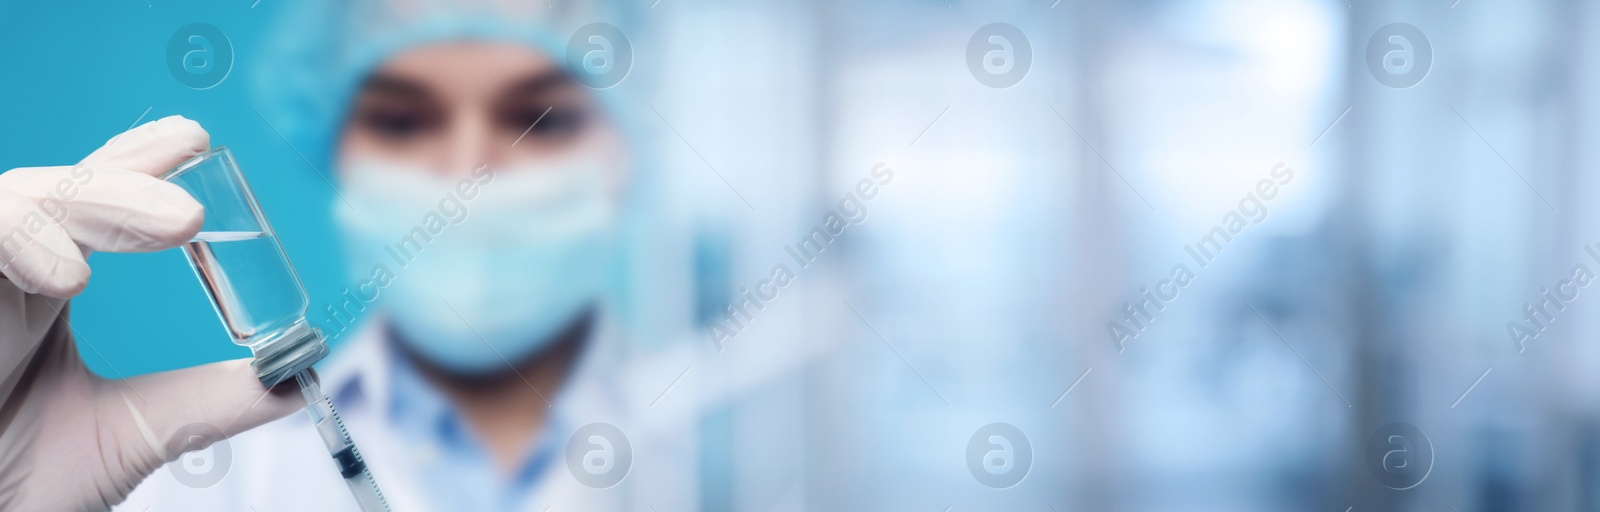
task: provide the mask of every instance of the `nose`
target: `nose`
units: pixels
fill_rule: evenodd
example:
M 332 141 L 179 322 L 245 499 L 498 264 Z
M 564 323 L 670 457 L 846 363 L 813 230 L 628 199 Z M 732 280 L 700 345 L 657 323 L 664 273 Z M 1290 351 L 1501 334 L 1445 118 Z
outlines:
M 444 158 L 441 169 L 451 176 L 465 176 L 481 165 L 500 166 L 506 155 L 508 148 L 501 146 L 496 139 L 491 117 L 487 111 L 475 109 L 462 113 L 450 124 Z

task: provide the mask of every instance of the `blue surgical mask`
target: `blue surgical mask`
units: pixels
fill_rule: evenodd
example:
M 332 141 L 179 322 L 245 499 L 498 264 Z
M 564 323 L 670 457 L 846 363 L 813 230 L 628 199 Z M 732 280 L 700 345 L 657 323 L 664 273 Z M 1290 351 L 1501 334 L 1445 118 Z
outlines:
M 374 276 L 385 265 L 390 275 L 386 286 L 380 281 L 377 301 L 403 344 L 436 365 L 461 373 L 490 373 L 545 349 L 575 317 L 600 300 L 614 256 L 617 213 L 602 158 L 581 155 L 536 168 L 493 171 L 482 167 L 470 176 L 451 177 L 391 164 L 356 162 L 344 169 L 343 201 L 335 201 L 335 217 L 346 238 L 349 261 L 355 276 Z

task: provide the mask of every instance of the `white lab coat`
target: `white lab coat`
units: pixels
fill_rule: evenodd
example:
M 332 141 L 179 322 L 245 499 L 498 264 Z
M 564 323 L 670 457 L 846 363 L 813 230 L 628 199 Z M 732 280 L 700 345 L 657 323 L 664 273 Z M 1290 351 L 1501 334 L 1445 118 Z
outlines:
M 691 345 L 641 358 L 627 358 L 614 328 L 602 327 L 559 397 L 551 397 L 556 409 L 552 415 L 567 418 L 568 429 L 546 434 L 560 436 L 558 458 L 545 466 L 524 502 L 511 508 L 536 512 L 630 510 L 666 512 L 698 510 L 697 420 L 708 399 L 723 393 L 699 394 L 694 383 L 681 378 L 698 351 Z M 296 414 L 227 440 L 231 461 L 224 463 L 218 447 L 209 451 L 210 464 L 228 463 L 228 472 L 218 485 L 202 489 L 188 488 L 173 477 L 171 467 L 163 467 L 139 486 L 117 510 L 140 512 L 187 510 L 267 512 L 282 511 L 356 510 L 356 504 L 306 414 Z M 426 466 L 433 453 L 425 446 L 401 442 L 378 405 L 387 395 L 389 349 L 375 320 L 356 331 L 354 337 L 318 368 L 324 391 L 331 396 L 354 389 L 359 398 L 340 405 L 340 414 L 394 512 L 439 510 L 428 490 L 430 482 L 418 481 L 416 468 Z M 571 429 L 592 422 L 607 422 L 620 428 L 632 443 L 633 462 L 625 478 L 614 487 L 595 490 L 575 480 L 564 457 Z M 194 462 L 196 455 L 170 463 Z M 668 383 L 676 383 L 669 394 L 662 394 Z

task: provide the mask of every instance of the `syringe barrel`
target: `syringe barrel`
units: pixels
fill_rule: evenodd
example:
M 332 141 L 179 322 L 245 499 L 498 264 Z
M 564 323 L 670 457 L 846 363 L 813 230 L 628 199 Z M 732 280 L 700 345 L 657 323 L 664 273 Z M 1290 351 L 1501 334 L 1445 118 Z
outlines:
M 363 512 L 389 512 L 387 504 L 368 472 L 363 472 L 345 480 L 357 502 Z
M 329 398 L 323 395 L 318 384 L 307 371 L 295 375 L 307 403 L 306 409 L 324 443 L 335 462 L 342 478 L 346 481 L 363 512 L 388 512 L 388 507 L 360 454 L 351 440 Z

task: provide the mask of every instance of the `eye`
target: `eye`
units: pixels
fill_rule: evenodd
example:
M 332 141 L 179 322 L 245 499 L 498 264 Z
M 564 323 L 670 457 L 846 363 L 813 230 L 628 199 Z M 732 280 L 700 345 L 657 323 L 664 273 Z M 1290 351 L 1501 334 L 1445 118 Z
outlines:
M 438 117 L 421 109 L 409 108 L 375 107 L 362 110 L 359 116 L 359 121 L 363 127 L 377 136 L 395 140 L 408 139 L 437 130 L 440 124 Z
M 567 106 L 538 108 L 515 108 L 500 117 L 505 130 L 519 136 L 526 132 L 525 138 L 535 138 L 555 142 L 574 137 L 582 131 L 588 119 L 588 112 L 583 108 Z

